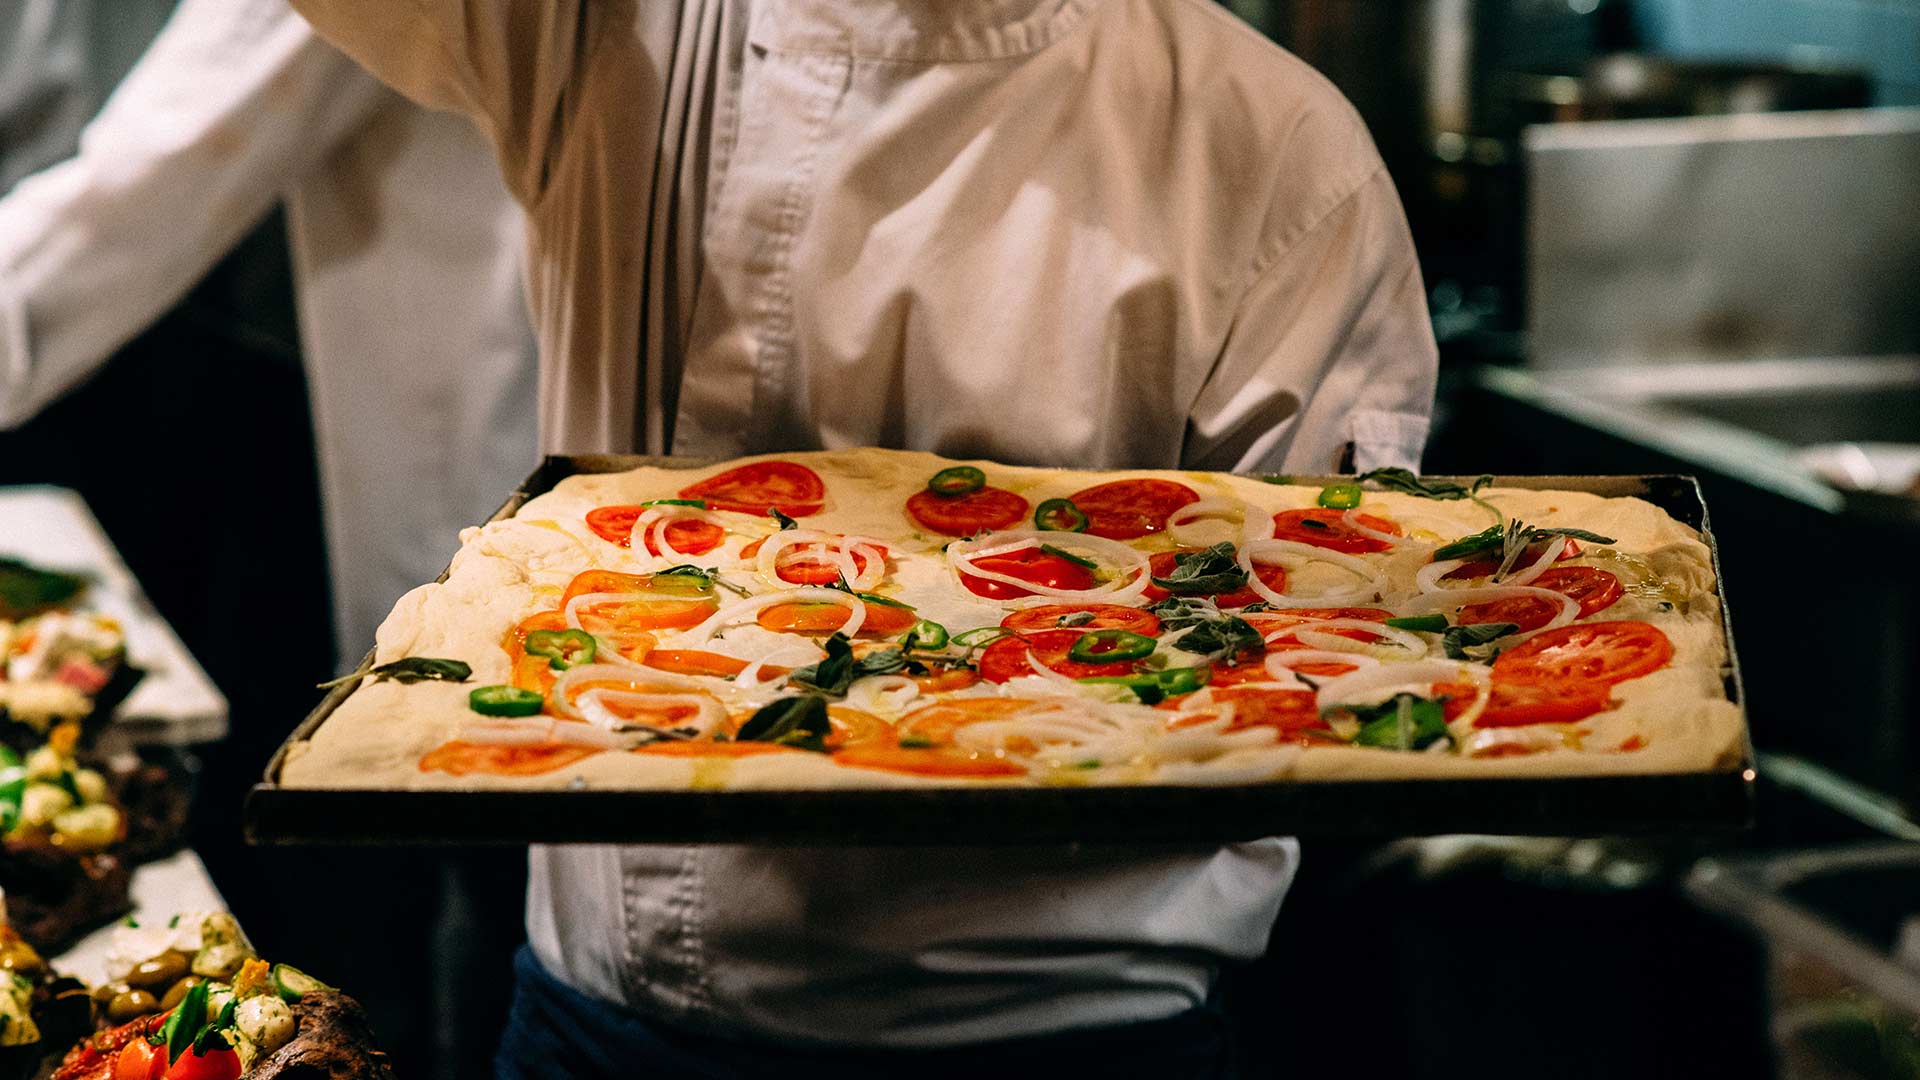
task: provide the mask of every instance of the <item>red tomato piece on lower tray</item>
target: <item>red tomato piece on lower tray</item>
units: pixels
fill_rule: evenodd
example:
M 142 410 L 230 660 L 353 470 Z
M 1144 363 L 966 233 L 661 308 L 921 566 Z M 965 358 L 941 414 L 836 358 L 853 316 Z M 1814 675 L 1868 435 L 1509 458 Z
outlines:
M 1649 674 L 1669 664 L 1673 654 L 1672 643 L 1662 631 L 1646 622 L 1616 621 L 1577 624 L 1545 631 L 1504 652 L 1493 663 L 1495 682 L 1565 687 L 1569 684 L 1612 685 Z
M 1020 632 L 1030 632 L 1066 628 L 1072 628 L 1088 631 L 1102 629 L 1118 629 L 1149 636 L 1157 636 L 1160 628 L 1159 619 L 1150 612 L 1137 608 L 1111 604 L 1047 604 L 1010 613 L 1002 620 L 1001 627 Z
M 1157 478 L 1136 478 L 1113 481 L 1084 489 L 1070 496 L 1070 500 L 1088 519 L 1087 533 L 1111 539 L 1128 540 L 1163 531 L 1169 517 L 1175 510 L 1199 500 L 1199 494 L 1184 484 Z
M 1274 515 L 1274 538 L 1302 543 L 1348 554 L 1363 554 L 1391 550 L 1392 544 L 1357 531 L 1344 520 L 1345 510 L 1313 508 L 1282 511 Z M 1355 521 L 1373 531 L 1401 536 L 1402 528 L 1395 522 L 1369 514 L 1355 514 Z
M 793 462 L 770 460 L 745 464 L 685 487 L 678 492 L 679 498 L 703 500 L 709 508 L 765 516 L 771 508 L 796 518 L 818 513 L 823 508 L 826 492 L 824 483 L 814 470 Z
M 1069 559 L 1034 548 L 1027 548 L 1000 555 L 974 558 L 973 565 L 976 569 L 991 572 L 1049 588 L 1067 590 L 1086 590 L 1094 587 L 1095 580 L 1090 570 Z M 963 574 L 962 583 L 971 593 L 991 599 L 1009 599 L 1034 595 L 1033 590 L 1005 582 Z
M 1207 596 L 1220 608 L 1238 608 L 1264 601 L 1264 597 L 1248 586 L 1217 594 L 1195 593 L 1183 593 L 1179 595 Z M 1255 575 L 1267 588 L 1276 593 L 1284 594 L 1288 578 L 1284 567 L 1272 564 L 1255 564 Z M 1194 552 L 1201 549 L 1182 549 L 1181 551 L 1155 553 L 1150 559 L 1150 573 L 1152 577 L 1165 578 L 1177 568 L 1177 555 Z M 1149 582 L 1142 594 L 1148 602 L 1156 602 L 1174 594 L 1168 590 Z
M 1130 675 L 1136 670 L 1135 662 L 1085 663 L 1070 659 L 1068 655 L 1073 646 L 1086 632 L 1076 627 L 1011 635 L 994 640 L 982 653 L 979 662 L 979 675 L 989 682 L 1004 683 L 1015 677 L 1035 674 L 1030 657 L 1053 671 L 1071 678 Z
M 926 489 L 917 492 L 907 500 L 906 511 L 915 522 L 929 531 L 947 536 L 966 537 L 982 532 L 1005 529 L 1025 521 L 1030 505 L 1023 496 L 998 488 L 984 486 L 957 496 L 943 496 Z

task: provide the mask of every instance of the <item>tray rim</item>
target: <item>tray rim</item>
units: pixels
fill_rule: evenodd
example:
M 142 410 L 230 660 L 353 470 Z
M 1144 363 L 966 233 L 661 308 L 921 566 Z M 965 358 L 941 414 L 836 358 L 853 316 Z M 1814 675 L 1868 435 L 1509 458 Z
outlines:
M 1204 835 L 1184 825 L 1155 829 L 1154 821 L 1179 821 L 1198 802 L 1262 801 L 1270 813 L 1240 815 L 1245 827 L 1207 831 L 1208 843 L 1289 833 L 1349 836 L 1404 836 L 1487 831 L 1484 809 L 1510 808 L 1506 835 L 1623 835 L 1694 829 L 1734 832 L 1751 826 L 1757 770 L 1719 551 L 1700 484 L 1692 475 L 1659 473 L 1604 475 L 1493 475 L 1493 486 L 1581 491 L 1608 496 L 1682 498 L 1699 519 L 1660 507 L 1699 532 L 1708 549 L 1720 603 L 1721 636 L 1727 655 L 1723 684 L 1742 721 L 1739 758 L 1724 770 L 1559 777 L 1424 778 L 1388 780 L 1288 780 L 1239 785 L 1012 788 L 783 789 L 770 791 L 590 790 L 479 791 L 390 788 L 317 789 L 284 787 L 277 781 L 292 746 L 309 738 L 360 685 L 355 681 L 332 688 L 278 746 L 244 802 L 243 823 L 247 842 L 254 845 L 339 844 L 379 845 L 697 842 L 790 844 L 851 841 L 833 819 L 843 815 L 864 831 L 860 841 L 923 844 L 978 842 L 977 837 L 941 836 L 891 820 L 865 805 L 923 801 L 960 805 L 980 801 L 1017 824 L 1038 812 L 1051 820 L 1043 827 L 1013 828 L 1002 844 L 1097 841 L 1136 816 L 1129 842 L 1192 843 Z M 1452 797 L 1435 801 L 1426 822 L 1369 825 L 1363 813 L 1310 824 L 1266 824 L 1301 797 L 1330 805 L 1388 795 L 1416 803 L 1432 794 L 1470 790 L 1491 800 L 1479 813 L 1447 814 Z M 547 456 L 486 521 L 502 521 L 570 475 L 618 473 L 643 466 L 688 470 L 719 463 L 709 458 L 597 453 Z M 1248 478 L 1310 486 L 1353 481 L 1353 475 L 1240 473 Z M 1582 809 L 1596 794 L 1606 799 L 1611 788 L 1640 793 L 1595 814 Z M 1666 797 L 1693 807 L 1694 813 L 1622 813 L 1657 808 Z M 1423 478 L 1469 483 L 1478 476 L 1421 474 Z M 771 812 L 813 802 L 810 816 Z M 658 802 L 680 814 L 633 813 Z M 539 820 L 567 822 L 558 830 L 530 827 Z M 394 828 L 394 824 L 440 822 L 437 828 Z M 673 821 L 672 827 L 635 827 L 634 822 Z M 356 821 L 383 822 L 377 829 L 348 827 Z M 605 805 L 624 814 L 583 813 Z M 371 649 L 359 667 L 372 665 Z M 499 812 L 487 805 L 505 799 Z

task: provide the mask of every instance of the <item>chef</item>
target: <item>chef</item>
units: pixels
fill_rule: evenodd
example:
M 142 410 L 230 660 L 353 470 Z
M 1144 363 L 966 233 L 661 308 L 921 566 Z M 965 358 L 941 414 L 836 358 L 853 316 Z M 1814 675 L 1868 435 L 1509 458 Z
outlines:
M 1323 79 L 1206 0 L 294 0 L 324 34 L 415 100 L 469 114 L 492 139 L 507 184 L 529 211 L 530 287 L 541 348 L 542 440 L 547 449 L 708 455 L 873 444 L 1039 465 L 1328 471 L 1348 448 L 1358 468 L 1414 464 L 1426 434 L 1436 366 L 1417 265 L 1395 192 L 1359 119 Z M 1214 1075 L 1227 1053 L 1206 1005 L 1220 964 L 1259 955 L 1298 862 L 1297 844 L 1280 838 L 1207 849 L 765 849 L 720 846 L 535 848 L 517 1011 L 498 1062 L 502 1077 L 749 1074 L 794 1065 L 865 1075 L 1019 1068 L 1068 1059 L 1076 1075 Z

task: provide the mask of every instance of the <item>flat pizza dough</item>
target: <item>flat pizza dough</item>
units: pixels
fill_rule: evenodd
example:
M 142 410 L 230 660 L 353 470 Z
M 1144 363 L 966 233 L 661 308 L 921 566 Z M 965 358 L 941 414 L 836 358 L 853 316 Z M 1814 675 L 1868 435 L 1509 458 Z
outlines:
M 955 461 L 920 452 L 856 449 L 747 458 L 694 469 L 639 468 L 628 472 L 571 476 L 506 519 L 466 531 L 445 583 L 423 585 L 402 598 L 379 630 L 376 663 L 412 656 L 462 659 L 474 669 L 467 683 L 364 681 L 307 741 L 292 746 L 280 778 L 286 787 L 340 789 L 799 789 L 1016 784 L 1237 784 L 1284 780 L 1534 777 L 1698 772 L 1735 768 L 1743 758 L 1744 720 L 1725 691 L 1727 659 L 1710 553 L 1696 532 L 1642 499 L 1493 487 L 1480 494 L 1510 520 L 1601 533 L 1617 542 L 1583 552 L 1579 562 L 1616 571 L 1628 588 L 1622 600 L 1585 621 L 1638 620 L 1656 627 L 1673 643 L 1673 659 L 1663 669 L 1612 687 L 1616 706 L 1576 724 L 1513 728 L 1503 757 L 1426 752 L 1244 739 L 1090 768 L 1003 779 L 946 779 L 843 766 L 824 753 L 785 752 L 738 758 L 654 756 L 607 749 L 538 776 L 453 775 L 421 768 L 421 759 L 480 720 L 467 704 L 473 687 L 508 682 L 512 663 L 502 641 L 520 620 L 556 608 L 571 579 L 590 568 L 642 574 L 684 562 L 718 568 L 754 592 L 772 591 L 738 552 L 778 528 L 770 518 L 726 512 L 727 536 L 719 550 L 691 558 L 651 557 L 637 538 L 630 549 L 600 538 L 584 520 L 597 507 L 672 498 L 688 485 L 751 461 L 774 460 L 803 463 L 826 482 L 826 506 L 800 523 L 804 528 L 879 538 L 889 546 L 889 574 L 874 592 L 898 598 L 953 631 L 998 626 L 1011 608 L 960 589 L 942 549 L 952 538 L 925 532 L 905 514 L 905 502 L 941 469 L 964 463 L 983 469 L 990 485 L 1019 493 L 1035 505 L 1110 480 L 1159 477 L 1185 484 L 1204 497 L 1239 499 L 1264 514 L 1313 506 L 1320 490 L 1212 473 L 1141 470 L 1074 472 Z M 1396 521 L 1411 539 L 1440 544 L 1486 529 L 1493 518 L 1480 504 L 1368 491 L 1358 511 Z M 761 629 L 750 621 L 698 647 L 747 660 L 805 652 L 802 639 Z M 1051 694 L 1071 704 L 1075 693 L 1036 676 L 960 690 L 962 696 Z M 1390 592 L 1412 593 L 1414 572 L 1429 559 L 1425 551 L 1361 556 L 1389 568 Z M 1317 564 L 1303 568 L 1287 589 L 1309 592 L 1338 585 L 1341 572 Z M 1085 710 L 1139 710 L 1126 716 L 1163 722 L 1170 714 L 1138 703 L 1116 704 L 1108 687 Z M 1131 543 L 1144 552 L 1172 550 L 1174 541 L 1159 533 Z M 750 711 L 729 683 L 711 679 L 732 712 Z M 663 632 L 657 647 L 675 648 L 680 632 Z

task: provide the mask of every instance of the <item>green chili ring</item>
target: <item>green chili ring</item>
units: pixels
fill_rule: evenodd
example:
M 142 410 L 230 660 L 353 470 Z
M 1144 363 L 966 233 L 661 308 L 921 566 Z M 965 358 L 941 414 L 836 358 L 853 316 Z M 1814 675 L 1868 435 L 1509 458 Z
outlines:
M 523 644 L 526 654 L 547 657 L 553 670 L 564 670 L 579 664 L 591 663 L 597 652 L 597 643 L 592 634 L 580 629 L 562 630 L 536 630 L 529 632 Z
M 1080 677 L 1077 682 L 1088 684 L 1120 685 L 1132 690 L 1142 703 L 1150 705 L 1157 704 L 1168 697 L 1195 692 L 1205 685 L 1211 674 L 1211 668 L 1202 666 L 1177 668 L 1126 676 Z
M 1091 522 L 1088 515 L 1068 498 L 1052 498 L 1042 501 L 1035 511 L 1033 520 L 1037 528 L 1044 531 L 1085 532 Z
M 1357 508 L 1361 503 L 1364 493 L 1362 488 L 1356 483 L 1337 483 L 1324 487 L 1319 494 L 1317 501 L 1319 507 L 1344 510 Z
M 517 687 L 504 685 L 478 687 L 469 694 L 469 705 L 472 710 L 483 715 L 499 717 L 527 717 L 539 714 L 544 704 L 544 697 L 539 693 Z
M 638 504 L 643 507 L 670 506 L 679 506 L 690 507 L 704 510 L 708 508 L 706 501 L 701 499 L 689 499 L 671 498 L 646 501 Z
M 948 645 L 950 638 L 949 632 L 942 624 L 921 618 L 913 627 L 908 630 L 901 640 L 903 650 L 912 651 L 930 651 L 942 649 Z
M 1068 659 L 1078 662 L 1094 664 L 1132 661 L 1142 659 L 1152 654 L 1157 644 L 1155 638 L 1118 628 L 1107 628 L 1089 632 L 1075 640 L 1068 652 Z
M 955 466 L 940 470 L 927 482 L 927 490 L 938 496 L 954 498 L 968 494 L 983 487 L 986 482 L 985 472 L 974 466 Z

